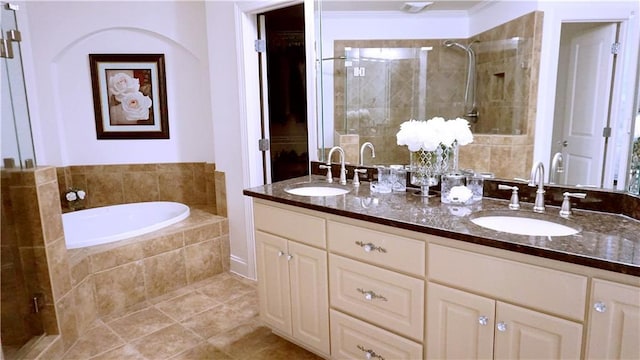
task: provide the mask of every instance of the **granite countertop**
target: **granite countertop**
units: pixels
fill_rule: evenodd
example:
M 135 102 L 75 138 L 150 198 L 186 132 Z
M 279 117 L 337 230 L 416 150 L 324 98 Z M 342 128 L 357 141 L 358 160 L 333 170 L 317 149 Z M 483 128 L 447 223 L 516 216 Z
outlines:
M 508 211 L 508 200 L 485 198 L 475 204 L 463 206 L 441 203 L 439 196 L 424 199 L 414 195 L 412 190 L 387 194 L 370 193 L 368 181 L 355 188 L 349 183 L 350 192 L 344 195 L 324 197 L 312 197 L 293 195 L 286 192 L 286 188 L 301 182 L 324 182 L 324 176 L 310 175 L 244 190 L 245 195 L 290 205 L 419 232 L 572 263 L 636 276 L 640 276 L 640 221 L 622 215 L 575 209 L 569 219 L 563 219 L 558 215 L 559 207 L 547 206 L 546 214 L 535 214 L 532 210 L 533 204 L 521 202 L 521 210 Z M 470 218 L 487 211 L 531 216 L 550 219 L 582 229 L 579 233 L 567 236 L 540 236 L 518 235 L 486 229 L 471 222 Z

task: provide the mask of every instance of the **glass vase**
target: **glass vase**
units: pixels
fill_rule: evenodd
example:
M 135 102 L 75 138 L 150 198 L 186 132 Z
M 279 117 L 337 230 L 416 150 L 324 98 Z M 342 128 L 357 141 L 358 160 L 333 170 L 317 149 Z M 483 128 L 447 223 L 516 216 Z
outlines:
M 438 184 L 440 175 L 447 171 L 449 154 L 448 148 L 439 147 L 432 151 L 419 150 L 414 152 L 410 152 L 410 165 L 411 177 L 410 181 L 412 185 L 420 186 L 421 190 L 418 195 L 425 197 L 429 197 L 429 187 L 434 186 Z

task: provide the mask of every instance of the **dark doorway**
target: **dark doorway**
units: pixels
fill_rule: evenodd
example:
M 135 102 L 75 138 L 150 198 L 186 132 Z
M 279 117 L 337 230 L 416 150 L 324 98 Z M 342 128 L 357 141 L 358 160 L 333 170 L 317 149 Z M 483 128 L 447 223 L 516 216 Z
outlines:
M 266 73 L 268 108 L 267 125 L 263 118 L 263 126 L 269 128 L 270 147 L 271 181 L 275 182 L 308 174 L 308 165 L 309 159 L 308 144 L 306 88 L 306 77 L 304 6 L 301 4 L 263 13 L 266 44 Z

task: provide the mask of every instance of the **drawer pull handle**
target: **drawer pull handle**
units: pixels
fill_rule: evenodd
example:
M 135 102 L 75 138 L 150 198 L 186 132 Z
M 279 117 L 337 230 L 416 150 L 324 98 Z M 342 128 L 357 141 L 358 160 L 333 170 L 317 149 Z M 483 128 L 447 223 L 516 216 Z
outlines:
M 478 319 L 479 324 L 483 326 L 486 326 L 488 323 L 488 317 L 484 316 L 480 316 Z
M 386 249 L 383 248 L 375 245 L 371 243 L 364 243 L 360 241 L 356 241 L 355 244 L 361 247 L 366 252 L 377 251 L 381 253 L 385 253 L 387 252 Z
M 371 349 L 367 349 L 363 346 L 361 345 L 357 345 L 357 348 L 365 353 L 366 360 L 367 359 L 375 359 L 384 360 L 384 357 L 380 356 L 382 355 L 377 354 Z
M 368 300 L 370 300 L 379 299 L 383 301 L 387 301 L 387 299 L 383 296 L 375 293 L 375 292 L 368 290 L 370 291 L 366 291 L 360 288 L 358 288 L 357 291 L 363 294 L 365 299 Z
M 503 322 L 499 322 L 497 325 L 497 327 L 498 331 L 503 332 L 505 332 L 507 329 L 507 324 Z
M 596 302 L 594 305 L 595 312 L 596 311 L 602 313 L 606 312 L 607 308 L 605 304 L 602 302 Z

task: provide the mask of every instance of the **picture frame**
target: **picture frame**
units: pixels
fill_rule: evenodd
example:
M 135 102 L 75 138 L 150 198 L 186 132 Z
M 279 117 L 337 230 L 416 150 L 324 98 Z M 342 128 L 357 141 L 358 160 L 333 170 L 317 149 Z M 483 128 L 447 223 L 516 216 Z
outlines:
M 169 139 L 169 134 L 165 66 L 164 54 L 89 54 L 96 132 L 98 140 L 111 139 Z

